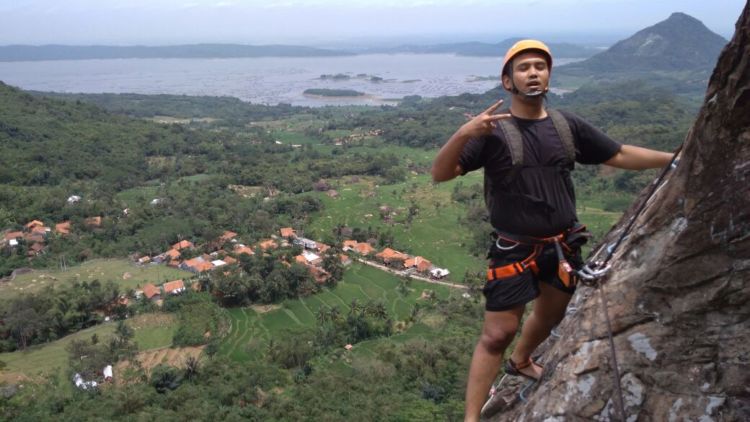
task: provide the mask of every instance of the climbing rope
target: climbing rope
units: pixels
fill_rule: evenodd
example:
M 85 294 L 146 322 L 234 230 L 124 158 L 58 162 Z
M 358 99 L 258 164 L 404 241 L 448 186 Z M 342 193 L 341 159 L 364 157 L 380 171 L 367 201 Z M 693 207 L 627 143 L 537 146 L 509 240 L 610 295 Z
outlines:
M 608 305 L 603 290 L 600 279 L 597 279 L 597 285 L 599 292 L 600 299 L 605 317 L 606 324 L 608 335 L 608 339 L 614 374 L 616 394 L 617 413 L 619 414 L 619 420 L 624 422 L 625 420 L 624 399 L 620 379 L 619 367 L 610 320 L 607 310 Z
M 614 375 L 616 410 L 621 421 L 625 421 L 624 397 L 620 379 L 619 367 L 608 309 L 606 297 L 603 290 L 602 277 L 608 272 L 611 267 L 609 263 L 620 245 L 629 234 L 638 218 L 660 186 L 669 171 L 676 168 L 677 158 L 685 142 L 676 149 L 670 162 L 663 170 L 654 183 L 651 190 L 639 207 L 615 243 L 606 247 L 607 255 L 603 261 L 597 261 L 593 259 L 582 267 L 577 273 L 583 283 L 598 289 L 607 330 L 610 353 Z M 691 133 L 687 132 L 686 139 Z M 601 248 L 594 257 L 601 251 Z

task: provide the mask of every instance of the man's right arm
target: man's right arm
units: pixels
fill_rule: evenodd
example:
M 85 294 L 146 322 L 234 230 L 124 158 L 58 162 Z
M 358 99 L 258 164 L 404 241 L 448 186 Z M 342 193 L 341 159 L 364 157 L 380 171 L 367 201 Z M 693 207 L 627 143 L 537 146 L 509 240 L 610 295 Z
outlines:
M 474 117 L 459 128 L 439 151 L 433 163 L 431 172 L 433 181 L 438 182 L 450 180 L 462 174 L 463 170 L 459 163 L 460 156 L 466 144 L 471 140 L 482 136 L 491 133 L 495 125 L 495 121 L 510 117 L 510 114 L 500 114 L 496 115 L 492 114 L 504 101 L 500 100 L 485 111 Z
M 450 180 L 462 174 L 463 170 L 459 163 L 459 159 L 465 145 L 471 138 L 459 128 L 451 137 L 445 145 L 441 148 L 433 162 L 431 173 L 434 182 L 441 182 Z

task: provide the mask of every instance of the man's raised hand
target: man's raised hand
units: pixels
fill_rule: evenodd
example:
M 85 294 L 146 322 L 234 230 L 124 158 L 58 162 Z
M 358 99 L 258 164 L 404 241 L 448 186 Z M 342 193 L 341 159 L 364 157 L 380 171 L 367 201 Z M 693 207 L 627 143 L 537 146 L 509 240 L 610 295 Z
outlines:
M 507 113 L 499 114 L 492 114 L 503 104 L 504 100 L 500 100 L 481 113 L 472 117 L 468 115 L 466 117 L 471 119 L 461 127 L 461 130 L 465 136 L 472 138 L 477 138 L 491 133 L 496 126 L 496 122 L 500 120 L 510 118 L 511 114 Z

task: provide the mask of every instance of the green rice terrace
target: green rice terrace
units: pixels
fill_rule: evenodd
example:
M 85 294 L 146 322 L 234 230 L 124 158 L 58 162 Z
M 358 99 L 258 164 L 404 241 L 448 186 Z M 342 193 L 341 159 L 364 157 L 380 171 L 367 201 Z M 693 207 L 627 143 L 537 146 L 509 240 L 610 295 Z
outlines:
M 459 291 L 451 292 L 450 287 L 413 280 L 408 285 L 408 291 L 403 293 L 398 290 L 399 278 L 388 273 L 355 262 L 345 273 L 343 280 L 332 290 L 327 290 L 322 293 L 294 300 L 288 300 L 279 305 L 263 307 L 259 306 L 229 309 L 230 327 L 219 350 L 220 354 L 228 356 L 235 360 L 245 361 L 260 357 L 265 351 L 270 339 L 287 329 L 305 327 L 314 327 L 316 323 L 316 313 L 320 308 L 337 307 L 345 314 L 353 300 L 363 303 L 370 301 L 380 301 L 385 304 L 390 314 L 397 321 L 407 318 L 415 304 L 419 302 L 423 291 L 428 290 L 432 291 L 439 297 L 445 298 L 452 294 L 459 294 Z M 429 332 L 426 326 L 417 323 L 405 332 L 389 337 L 390 341 L 403 341 L 407 339 L 421 337 Z M 371 340 L 357 344 L 354 348 L 366 351 L 379 340 Z
M 343 280 L 334 288 L 315 295 L 293 300 L 288 300 L 280 304 L 227 309 L 228 329 L 218 352 L 237 361 L 246 361 L 263 357 L 270 339 L 279 337 L 287 329 L 308 327 L 312 329 L 316 323 L 316 312 L 322 308 L 338 307 L 345 314 L 354 300 L 361 304 L 371 301 L 379 301 L 385 304 L 389 314 L 397 321 L 406 319 L 425 291 L 433 291 L 437 297 L 445 298 L 452 294 L 460 294 L 464 290 L 453 290 L 445 286 L 414 280 L 407 282 L 407 290 L 399 289 L 401 279 L 389 273 L 355 262 L 345 273 Z M 7 364 L 6 376 L 47 374 L 67 365 L 67 353 L 65 348 L 71 341 L 89 339 L 94 335 L 103 338 L 114 333 L 114 323 L 104 323 L 78 332 L 50 343 L 34 346 L 25 351 L 0 354 L 0 359 Z M 127 322 L 134 330 L 135 340 L 142 352 L 171 346 L 177 323 L 172 314 L 148 313 L 137 316 Z M 96 260 L 74 268 L 68 272 L 85 273 L 88 268 L 96 268 L 97 276 L 107 269 L 102 278 L 122 272 L 127 263 L 116 260 Z M 432 335 L 430 328 L 423 323 L 417 323 L 405 331 L 389 337 L 389 341 L 401 342 L 415 338 L 426 338 Z M 381 340 L 375 339 L 357 344 L 353 353 L 372 354 L 371 348 Z M 15 282 L 31 282 L 20 277 Z M 171 270 L 165 266 L 161 270 Z

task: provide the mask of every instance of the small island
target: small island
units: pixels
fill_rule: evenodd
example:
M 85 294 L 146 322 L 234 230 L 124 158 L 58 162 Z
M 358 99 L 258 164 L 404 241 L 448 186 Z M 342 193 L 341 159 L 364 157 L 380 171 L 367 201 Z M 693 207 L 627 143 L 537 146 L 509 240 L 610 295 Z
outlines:
M 320 75 L 319 80 L 333 81 L 338 82 L 344 81 L 348 81 L 352 79 L 357 79 L 366 81 L 374 83 L 378 83 L 387 82 L 393 80 L 387 80 L 382 77 L 374 75 L 369 75 L 364 73 L 360 73 L 353 77 L 353 76 L 347 74 L 341 73 L 335 74 L 324 74 Z
M 497 76 L 489 75 L 491 76 L 479 76 L 474 75 L 467 77 L 466 82 L 472 83 L 473 82 L 495 81 L 499 81 L 499 77 Z
M 351 80 L 351 76 L 345 74 L 339 73 L 337 74 L 322 74 L 319 79 L 322 80 L 345 81 Z
M 356 97 L 365 96 L 366 94 L 362 92 L 357 91 L 348 89 L 334 89 L 316 88 L 311 89 L 307 89 L 302 93 L 305 95 L 317 96 L 328 97 Z

